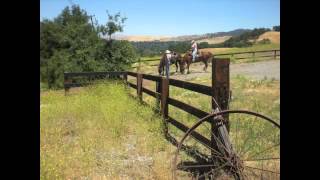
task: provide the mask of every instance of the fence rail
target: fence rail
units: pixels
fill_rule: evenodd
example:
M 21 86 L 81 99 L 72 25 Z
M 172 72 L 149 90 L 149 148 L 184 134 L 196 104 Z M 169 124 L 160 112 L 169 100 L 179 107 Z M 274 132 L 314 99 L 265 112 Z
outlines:
M 199 109 L 185 103 L 178 100 L 172 98 L 168 98 L 168 104 L 172 105 L 182 110 L 199 118 L 205 117 L 206 116 L 210 114 Z
M 142 91 L 149 95 L 154 97 L 155 98 L 162 96 L 160 95 L 162 94 L 153 91 L 146 88 L 142 87 Z
M 237 60 L 244 59 L 258 58 L 269 57 L 273 57 L 271 58 L 275 59 L 280 56 L 280 49 L 273 49 L 271 50 L 267 50 L 251 51 L 237 52 L 231 53 L 227 53 L 215 54 L 213 55 L 214 57 L 225 56 L 229 55 L 230 56 Z M 143 60 L 139 60 L 139 65 L 131 67 L 132 68 L 140 68 L 144 66 L 150 66 L 148 67 L 158 66 L 158 64 L 146 65 L 141 65 L 141 63 L 148 62 L 155 62 L 155 61 L 159 62 L 160 60 L 160 58 L 152 58 L 154 59 Z M 243 54 L 249 54 L 252 56 L 240 57 L 235 57 L 235 55 L 240 55 Z M 266 55 L 262 55 L 258 56 L 255 54 L 262 53 L 268 53 L 266 52 L 272 53 L 274 54 Z
M 199 142 L 208 147 L 211 148 L 211 141 L 205 137 L 195 131 L 192 131 L 191 134 L 191 136 Z M 176 120 L 169 116 L 167 122 L 171 124 L 185 133 L 190 128 L 186 126 L 182 123 Z
M 210 96 L 212 96 L 212 88 L 208 86 L 204 85 L 198 84 L 193 83 L 179 80 L 174 79 L 170 79 L 169 81 L 170 85 L 171 85 L 182 88 L 186 89 L 200 93 Z
M 135 89 L 137 89 L 137 85 L 133 84 L 134 83 L 127 82 L 127 84 L 131 87 Z
M 148 80 L 155 81 L 161 82 L 159 81 L 161 81 L 161 77 L 159 76 L 155 76 L 147 74 L 143 74 L 143 78 Z
M 272 50 L 267 50 L 253 51 L 238 52 L 230 53 L 225 53 L 217 54 L 213 55 L 215 56 L 230 55 L 243 54 L 260 53 L 265 52 L 274 52 L 276 53 L 277 51 L 280 52 L 280 49 L 274 49 Z
M 65 82 L 64 84 L 66 95 L 70 87 L 76 87 L 86 85 L 91 83 L 83 83 L 73 82 L 71 78 L 82 77 L 90 77 L 91 79 L 102 75 L 106 77 L 114 77 L 125 80 L 124 81 L 128 87 L 136 89 L 138 99 L 143 103 L 143 93 L 150 95 L 156 99 L 156 105 L 159 109 L 162 116 L 166 123 L 169 123 L 185 133 L 190 128 L 170 116 L 168 111 L 169 105 L 171 105 L 184 111 L 198 118 L 201 118 L 209 114 L 209 113 L 192 106 L 169 96 L 169 87 L 174 86 L 209 96 L 219 104 L 217 104 L 212 101 L 212 109 L 216 109 L 218 105 L 222 110 L 226 110 L 230 95 L 229 84 L 229 69 L 230 59 L 224 58 L 214 58 L 212 68 L 212 87 L 174 79 L 168 79 L 164 77 L 132 72 L 96 72 L 74 73 L 64 73 Z M 191 136 L 196 140 L 206 146 L 211 147 L 213 139 L 210 140 L 196 132 L 192 132 Z M 155 91 L 143 87 L 143 79 L 152 81 L 156 83 L 156 87 Z M 128 81 L 128 76 L 136 77 L 136 84 Z M 229 116 L 224 116 L 227 121 Z M 212 127 L 213 125 L 212 121 L 208 120 L 211 124 Z M 167 133 L 168 129 L 165 130 Z

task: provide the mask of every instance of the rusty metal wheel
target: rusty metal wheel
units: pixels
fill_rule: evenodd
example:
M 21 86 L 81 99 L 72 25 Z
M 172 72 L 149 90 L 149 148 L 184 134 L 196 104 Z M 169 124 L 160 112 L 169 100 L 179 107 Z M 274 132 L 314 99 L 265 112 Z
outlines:
M 172 178 L 175 179 L 280 179 L 280 125 L 272 119 L 258 113 L 244 110 L 226 110 L 211 114 L 201 119 L 190 128 L 183 136 L 179 143 L 173 162 L 173 167 Z M 230 114 L 229 120 L 230 126 L 230 132 L 228 133 L 224 124 L 215 126 L 213 131 L 210 125 L 216 118 L 225 114 Z M 197 132 L 202 135 L 207 134 L 206 139 L 215 139 L 216 143 L 209 145 L 199 141 L 193 135 Z

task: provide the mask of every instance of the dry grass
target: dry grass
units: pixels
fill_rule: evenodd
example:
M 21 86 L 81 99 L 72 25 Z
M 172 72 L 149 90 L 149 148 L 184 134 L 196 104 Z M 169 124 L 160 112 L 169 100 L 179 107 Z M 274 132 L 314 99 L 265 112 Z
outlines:
M 123 36 L 118 36 L 117 39 L 132 41 L 138 41 L 136 42 L 143 41 L 176 41 L 179 37 L 181 42 L 183 36 L 176 36 L 158 35 L 121 35 Z M 217 37 L 202 39 L 197 41 L 198 43 L 203 42 L 207 42 L 210 44 L 215 44 L 223 42 L 232 37 L 230 36 L 224 36 L 222 37 Z M 190 37 L 186 38 L 189 39 L 193 39 Z
M 231 38 L 233 36 L 224 36 L 220 37 L 216 37 L 208 38 L 195 41 L 198 43 L 204 42 L 208 42 L 210 44 L 216 44 L 221 43 Z
M 261 35 L 260 35 L 257 41 L 260 41 L 264 39 L 269 39 L 271 42 L 272 43 L 280 44 L 280 32 L 270 31 L 265 33 Z
M 205 52 L 210 52 L 214 54 L 217 54 L 230 50 L 234 49 L 232 48 L 203 48 L 205 49 L 200 49 L 200 51 Z
M 135 42 L 144 41 L 154 41 L 159 40 L 164 41 L 171 38 L 171 36 L 160 35 L 156 36 L 150 35 L 128 35 L 124 36 L 120 36 L 116 38 L 118 39 L 131 41 L 137 41 Z
M 254 51 L 271 50 L 276 49 L 280 49 L 280 44 L 272 43 L 270 44 L 256 44 L 250 47 L 240 48 L 208 48 L 200 49 L 200 51 L 208 51 L 214 54 L 230 53 L 245 52 Z
M 160 117 L 154 113 L 149 107 L 140 105 L 139 103 L 128 96 L 127 91 L 122 84 L 111 83 L 104 85 L 98 85 L 81 89 L 76 91 L 71 91 L 70 95 L 64 96 L 63 91 L 50 91 L 41 95 L 40 116 L 40 179 L 133 179 L 169 179 L 170 173 L 170 161 L 175 147 L 169 144 L 164 138 L 162 132 L 162 121 Z

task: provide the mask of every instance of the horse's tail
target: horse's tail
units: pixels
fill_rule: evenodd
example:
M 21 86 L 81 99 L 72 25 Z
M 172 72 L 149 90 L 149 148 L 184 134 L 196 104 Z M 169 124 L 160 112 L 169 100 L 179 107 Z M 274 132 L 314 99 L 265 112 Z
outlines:
M 158 66 L 158 70 L 159 76 L 161 73 L 161 66 L 162 68 L 161 64 L 161 60 Z

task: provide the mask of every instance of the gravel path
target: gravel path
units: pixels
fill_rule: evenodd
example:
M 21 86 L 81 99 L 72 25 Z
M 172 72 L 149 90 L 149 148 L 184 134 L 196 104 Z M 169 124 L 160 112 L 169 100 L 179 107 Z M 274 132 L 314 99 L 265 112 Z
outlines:
M 247 77 L 251 79 L 263 79 L 263 78 L 280 80 L 280 60 L 270 60 L 268 61 L 263 61 L 250 63 L 236 64 L 231 64 L 230 68 L 230 72 L 231 76 L 242 75 Z M 201 62 L 196 64 L 192 64 L 190 67 L 190 74 L 185 74 L 183 75 L 178 72 L 171 75 L 170 77 L 175 79 L 188 80 L 198 77 L 209 76 L 211 76 L 211 64 L 209 64 L 207 72 L 205 72 L 202 70 L 204 66 Z M 175 67 L 171 65 L 171 73 Z
M 237 75 L 238 74 L 250 77 L 256 79 L 262 79 L 265 77 L 269 79 L 275 78 L 274 79 L 280 80 L 280 60 L 274 60 L 272 61 L 266 61 L 250 63 L 238 64 L 232 64 L 230 68 L 231 76 Z

